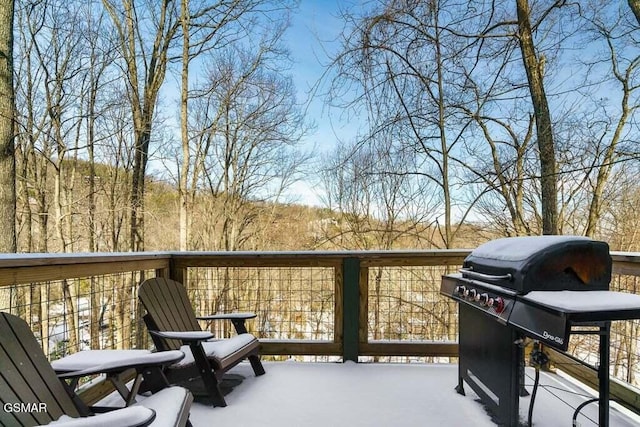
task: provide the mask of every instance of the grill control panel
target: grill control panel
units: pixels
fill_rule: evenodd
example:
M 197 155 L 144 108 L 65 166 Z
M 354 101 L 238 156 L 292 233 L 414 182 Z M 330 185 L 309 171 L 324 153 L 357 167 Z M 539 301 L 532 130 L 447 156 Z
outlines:
M 505 301 L 501 296 L 493 295 L 480 289 L 472 288 L 462 285 L 457 285 L 453 294 L 467 301 L 478 305 L 483 308 L 492 309 L 497 314 L 502 313 L 505 309 Z
M 512 296 L 508 290 L 469 279 L 457 275 L 443 276 L 441 287 L 441 293 L 458 301 L 474 307 L 490 315 L 505 325 L 514 306 L 515 297 L 515 292 Z

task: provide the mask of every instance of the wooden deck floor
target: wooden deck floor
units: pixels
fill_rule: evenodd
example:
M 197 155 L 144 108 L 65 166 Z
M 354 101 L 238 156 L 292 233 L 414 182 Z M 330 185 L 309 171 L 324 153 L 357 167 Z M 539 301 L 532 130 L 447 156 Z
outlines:
M 249 366 L 242 364 L 231 371 L 247 378 L 226 397 L 229 407 L 215 408 L 198 403 L 192 407 L 191 418 L 194 427 L 225 426 L 239 427 L 244 426 L 323 426 L 470 426 L 479 427 L 496 425 L 468 386 L 466 398 L 456 393 L 453 388 L 457 383 L 457 366 L 418 364 L 393 365 L 383 364 L 273 362 L 264 364 L 267 374 L 258 378 L 253 377 Z M 534 409 L 533 426 L 564 427 L 571 426 L 574 409 L 589 397 L 586 390 L 556 374 L 543 374 Z M 640 418 L 631 418 L 612 407 L 610 422 L 611 427 L 640 426 Z M 581 427 L 597 425 L 598 404 L 589 404 L 581 413 L 577 420 Z M 525 422 L 530 397 L 520 399 L 521 420 Z M 528 372 L 526 382 L 530 391 L 532 382 L 532 372 Z

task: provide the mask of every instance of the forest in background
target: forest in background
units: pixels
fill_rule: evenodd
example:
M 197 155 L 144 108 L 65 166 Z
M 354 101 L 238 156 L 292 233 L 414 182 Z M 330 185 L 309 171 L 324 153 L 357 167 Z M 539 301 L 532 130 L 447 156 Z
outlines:
M 302 151 L 301 142 L 313 128 L 290 78 L 296 71 L 283 39 L 298 3 L 286 0 L 182 1 L 18 1 L 15 5 L 13 58 L 16 116 L 16 226 L 19 252 L 66 252 L 180 249 L 185 250 L 371 249 L 471 247 L 498 236 L 552 233 L 585 235 L 606 240 L 615 250 L 638 250 L 636 227 L 640 205 L 638 147 L 640 31 L 638 2 L 494 1 L 381 1 L 361 3 L 340 11 L 345 26 L 338 40 L 340 48 L 327 59 L 327 73 L 311 95 L 325 98 L 327 106 L 358 123 L 358 136 L 313 153 Z M 287 189 L 303 178 L 323 193 L 324 208 L 303 207 L 286 201 Z

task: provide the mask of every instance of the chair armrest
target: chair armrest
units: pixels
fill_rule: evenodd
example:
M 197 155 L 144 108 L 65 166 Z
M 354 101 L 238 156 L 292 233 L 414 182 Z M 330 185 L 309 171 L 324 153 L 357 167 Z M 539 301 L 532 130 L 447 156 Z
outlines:
M 226 320 L 243 319 L 241 320 L 251 319 L 257 317 L 256 313 L 246 312 L 238 313 L 221 313 L 212 315 L 202 316 L 197 316 L 196 319 L 201 320 Z
M 98 374 L 120 373 L 128 369 L 135 369 L 172 364 L 184 358 L 184 353 L 178 350 L 150 353 L 141 352 L 133 356 L 128 356 L 131 352 L 118 355 L 119 350 L 101 350 L 94 351 L 88 350 L 86 356 L 88 357 L 83 357 L 83 352 L 76 353 L 62 360 L 64 363 L 53 364 L 59 379 L 66 379 Z M 86 366 L 90 363 L 81 359 L 89 359 L 99 351 L 102 360 L 101 363 L 91 366 Z M 77 360 L 76 366 L 80 367 L 76 370 L 72 370 L 74 358 Z
M 45 425 L 59 427 L 92 427 L 98 425 L 108 425 L 128 427 L 139 427 L 148 426 L 155 419 L 156 415 L 154 410 L 140 406 L 134 406 L 120 409 L 105 413 L 98 414 L 94 416 L 79 418 L 73 418 L 66 416 L 60 417 L 62 418 Z
M 174 331 L 148 331 L 153 335 L 166 339 L 172 339 L 181 340 L 184 344 L 188 344 L 193 342 L 197 342 L 204 341 L 214 338 L 214 335 L 208 332 L 204 331 L 188 331 L 184 332 Z
M 205 316 L 196 317 L 196 319 L 201 320 L 230 320 L 234 326 L 236 330 L 237 334 L 243 334 L 248 332 L 246 328 L 245 321 L 256 317 L 256 313 L 246 312 L 240 312 L 238 313 L 223 313 Z

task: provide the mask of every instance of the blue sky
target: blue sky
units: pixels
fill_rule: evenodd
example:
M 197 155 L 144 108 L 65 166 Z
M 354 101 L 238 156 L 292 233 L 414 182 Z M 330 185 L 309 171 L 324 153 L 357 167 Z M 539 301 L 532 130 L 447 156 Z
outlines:
M 315 124 L 315 130 L 304 139 L 302 147 L 306 150 L 315 149 L 316 156 L 320 156 L 335 145 L 337 138 L 348 139 L 354 136 L 357 127 L 356 123 L 347 123 L 341 119 L 339 112 L 329 111 L 320 92 L 310 97 L 310 91 L 316 84 L 325 70 L 324 66 L 330 61 L 328 55 L 334 54 L 340 44 L 334 42 L 344 27 L 339 15 L 340 7 L 344 7 L 345 2 L 338 0 L 301 0 L 300 8 L 293 14 L 291 25 L 286 35 L 285 42 L 290 50 L 293 63 L 291 71 L 300 101 L 308 101 L 307 118 Z M 290 195 L 294 202 L 318 206 L 322 204 L 317 187 L 314 183 L 314 177 L 298 182 L 291 190 Z

